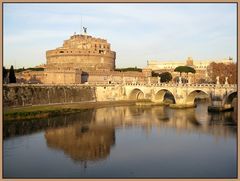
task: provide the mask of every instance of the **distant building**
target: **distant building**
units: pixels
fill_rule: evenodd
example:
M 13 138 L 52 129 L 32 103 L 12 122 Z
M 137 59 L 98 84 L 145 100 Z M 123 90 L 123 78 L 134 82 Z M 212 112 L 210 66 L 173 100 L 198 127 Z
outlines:
M 174 72 L 174 69 L 179 66 L 188 66 L 192 67 L 196 70 L 196 74 L 194 75 L 187 75 L 191 77 L 193 82 L 197 82 L 201 79 L 208 79 L 207 68 L 212 62 L 228 64 L 233 63 L 233 62 L 232 58 L 220 60 L 212 60 L 196 61 L 194 60 L 190 57 L 188 57 L 188 59 L 184 61 L 185 60 L 179 61 L 161 61 L 151 60 L 147 62 L 147 67 L 145 67 L 151 69 L 154 71 L 160 73 L 165 72 L 169 72 L 173 75 L 173 79 L 180 75 L 179 74 L 178 72 Z M 186 78 L 186 75 L 182 75 L 185 76 Z

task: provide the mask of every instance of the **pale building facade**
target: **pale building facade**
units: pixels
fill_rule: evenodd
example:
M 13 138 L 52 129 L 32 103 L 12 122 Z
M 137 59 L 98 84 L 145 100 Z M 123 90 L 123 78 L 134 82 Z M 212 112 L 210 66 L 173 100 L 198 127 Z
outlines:
M 208 60 L 198 61 L 194 60 L 190 57 L 188 57 L 187 60 L 177 61 L 163 61 L 149 60 L 147 63 L 147 67 L 145 68 L 151 69 L 156 72 L 160 73 L 165 72 L 169 72 L 172 74 L 173 78 L 173 81 L 177 76 L 178 78 L 179 74 L 178 72 L 174 72 L 174 69 L 179 66 L 188 66 L 193 67 L 196 71 L 195 75 L 190 73 L 189 75 L 182 73 L 182 77 L 188 79 L 190 78 L 193 83 L 197 83 L 202 79 L 209 80 L 209 77 L 207 73 L 207 67 L 213 62 L 217 63 L 221 63 L 228 64 L 233 63 L 233 60 L 231 58 L 227 59 L 217 60 Z
M 187 60 L 177 61 L 178 62 L 170 61 L 163 61 L 149 60 L 147 63 L 147 68 L 154 70 L 170 70 L 174 69 L 179 66 L 183 66 L 188 65 L 186 66 L 191 66 L 196 70 L 206 70 L 209 65 L 213 62 L 218 63 L 223 63 L 228 64 L 233 63 L 233 61 L 232 59 L 214 60 L 208 60 L 198 61 L 194 60 L 190 57 L 189 56 Z

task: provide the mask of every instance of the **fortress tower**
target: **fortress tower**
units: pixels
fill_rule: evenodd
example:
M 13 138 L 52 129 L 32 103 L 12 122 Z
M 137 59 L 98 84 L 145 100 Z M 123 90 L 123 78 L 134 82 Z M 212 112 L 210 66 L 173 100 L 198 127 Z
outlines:
M 116 53 L 113 51 L 111 51 L 111 45 L 104 39 L 96 38 L 88 35 L 86 33 L 82 34 L 75 34 L 67 40 L 65 40 L 62 47 L 59 47 L 53 50 L 47 50 L 46 55 L 47 63 L 45 71 L 45 83 L 81 83 L 81 72 L 98 71 L 96 70 L 107 71 L 111 71 L 115 69 L 115 61 Z
M 70 37 L 70 39 L 64 41 L 63 46 L 53 50 L 49 50 L 46 52 L 47 64 L 47 68 L 59 68 L 57 67 L 66 68 L 76 68 L 84 70 L 82 71 L 97 70 L 101 69 L 106 70 L 115 70 L 115 52 L 110 50 L 110 43 L 103 39 L 97 38 L 85 34 L 83 35 L 74 35 Z

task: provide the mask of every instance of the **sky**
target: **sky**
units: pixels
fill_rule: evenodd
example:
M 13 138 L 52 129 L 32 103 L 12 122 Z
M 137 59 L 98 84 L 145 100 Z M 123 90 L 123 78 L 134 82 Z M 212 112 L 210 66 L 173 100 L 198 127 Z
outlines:
M 64 40 L 68 39 L 76 32 L 77 34 L 82 33 L 81 26 L 87 27 L 89 35 L 105 39 L 111 44 L 111 49 L 116 52 L 116 67 L 136 67 L 145 68 L 148 60 L 156 60 L 161 62 L 178 61 L 185 61 L 187 57 L 191 57 L 195 60 L 217 60 L 232 57 L 236 62 L 237 54 L 237 12 L 235 3 L 4 3 L 3 10 L 3 60 L 4 66 L 8 68 L 11 64 L 18 68 L 25 67 L 32 67 L 37 65 L 46 63 L 46 51 L 62 46 Z

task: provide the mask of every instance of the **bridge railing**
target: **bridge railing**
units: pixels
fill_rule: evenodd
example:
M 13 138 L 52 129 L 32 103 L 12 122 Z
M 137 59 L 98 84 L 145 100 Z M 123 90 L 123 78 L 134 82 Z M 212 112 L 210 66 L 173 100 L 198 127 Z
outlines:
M 131 86 L 143 86 L 150 87 L 148 86 L 153 87 L 180 87 L 178 86 L 185 87 L 206 87 L 210 88 L 208 87 L 217 88 L 215 87 L 220 88 L 237 88 L 237 84 L 193 84 L 195 83 L 191 84 L 187 84 L 189 83 L 184 84 L 172 83 L 164 83 L 154 84 L 150 84 L 142 83 L 144 84 L 136 83 L 127 83 L 122 85 Z
M 60 86 L 66 86 L 73 87 L 77 86 L 80 87 L 99 86 L 117 86 L 115 85 L 124 86 L 135 86 L 154 87 L 199 87 L 204 88 L 202 87 L 215 88 L 228 88 L 237 89 L 237 84 L 193 84 L 195 83 L 191 84 L 185 83 L 187 84 L 169 83 L 157 83 L 153 84 L 141 83 L 133 83 L 117 84 L 111 83 L 113 84 L 100 83 L 82 84 L 24 84 L 13 83 L 9 84 L 3 84 L 3 86 L 14 87 L 18 86 L 23 87 L 33 86 L 34 87 L 41 87 Z

